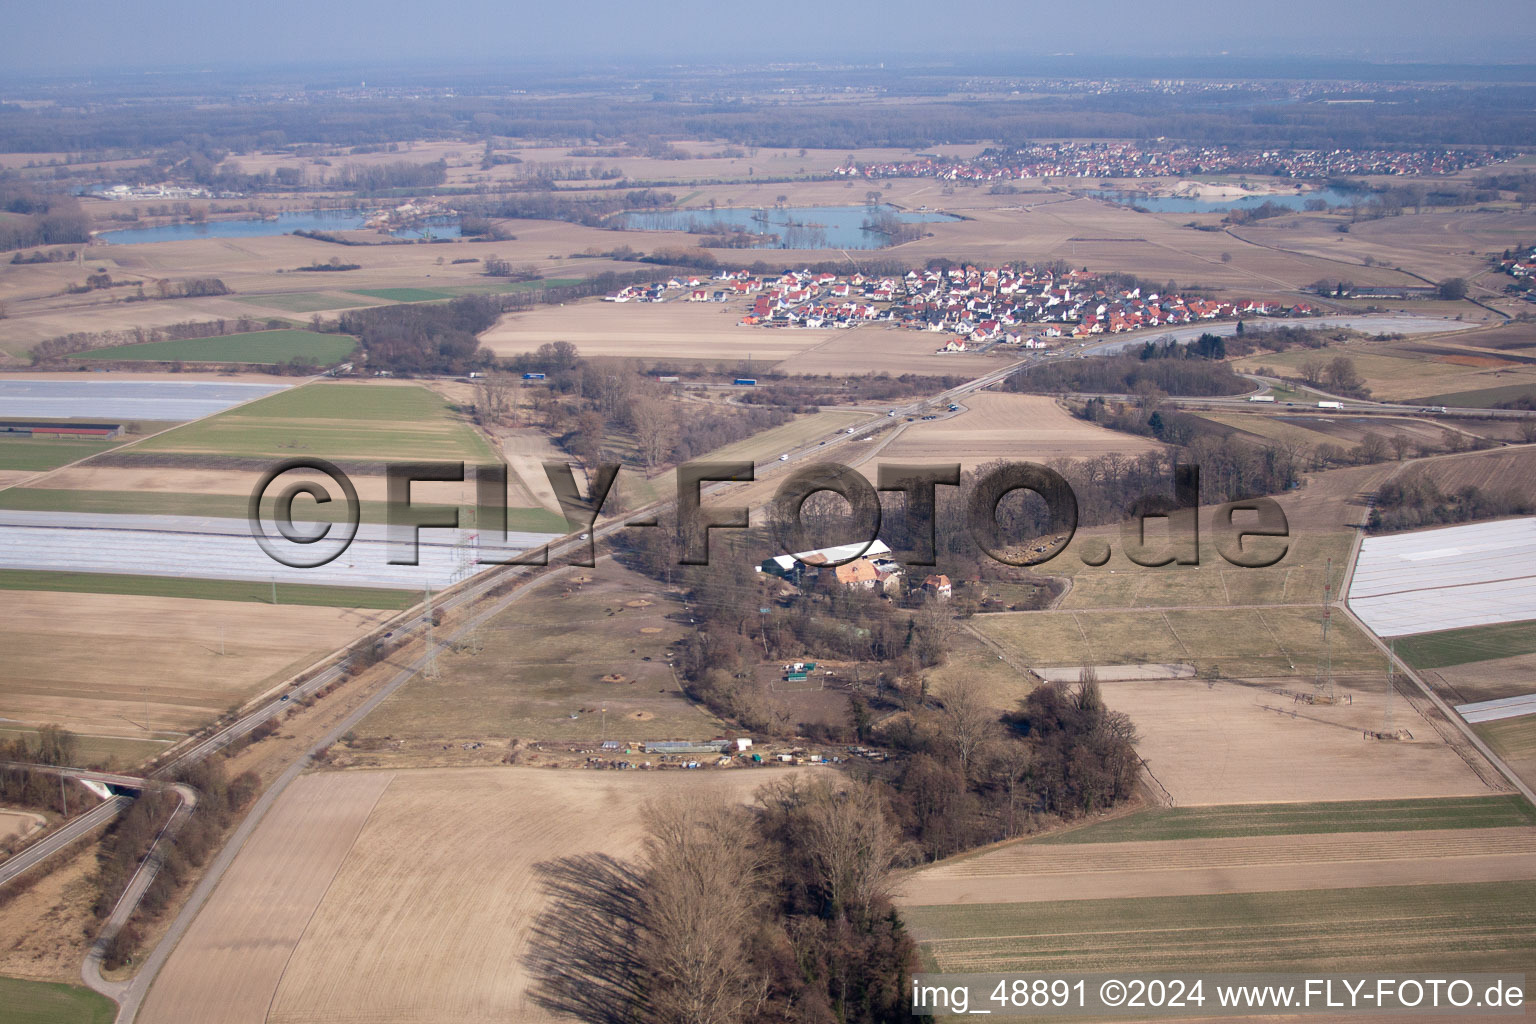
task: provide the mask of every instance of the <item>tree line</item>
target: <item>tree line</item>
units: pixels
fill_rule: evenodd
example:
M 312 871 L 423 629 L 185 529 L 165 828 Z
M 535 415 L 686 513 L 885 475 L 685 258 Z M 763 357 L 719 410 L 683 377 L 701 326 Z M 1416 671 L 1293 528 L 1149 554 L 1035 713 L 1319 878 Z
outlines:
M 1225 342 L 1213 335 L 1207 336 L 1215 339 L 1203 351 L 1220 351 L 1223 355 L 1203 355 L 1199 346 L 1149 341 L 1137 351 L 1087 359 L 1054 361 L 1035 366 L 1027 365 L 1009 376 L 1004 383 L 1005 391 L 1033 393 L 1097 393 L 1132 394 L 1149 389 L 1173 396 L 1208 397 L 1235 395 L 1251 390 L 1251 385 L 1236 374 L 1229 365 L 1221 360 L 1225 352 Z
M 1383 484 L 1372 498 L 1367 527 L 1371 532 L 1390 532 L 1430 526 L 1470 522 L 1502 517 L 1536 514 L 1536 499 L 1514 488 L 1496 489 L 1467 485 L 1448 492 L 1431 476 L 1420 468 Z
M 565 857 L 539 867 L 540 882 L 552 899 L 536 921 L 528 959 L 536 979 L 534 998 L 545 1008 L 603 1024 L 876 1024 L 909 1016 L 909 977 L 917 965 L 915 944 L 889 902 L 892 870 L 904 853 L 879 786 L 794 776 L 764 787 L 751 805 L 733 804 L 723 797 L 678 799 L 646 805 L 647 834 L 641 855 L 627 862 L 599 855 Z
M 0 211 L 14 215 L 0 218 L 0 252 L 37 246 L 90 242 L 90 219 L 73 196 L 40 193 L 31 186 L 16 179 L 13 172 L 0 172 Z
M 248 771 L 228 779 L 222 758 L 211 758 L 177 770 L 176 780 L 197 791 L 197 805 L 175 836 L 165 839 L 161 867 L 126 925 L 109 944 L 102 960 L 109 971 L 132 961 L 142 938 L 142 929 L 168 908 L 174 895 L 221 845 L 224 835 L 261 789 L 259 777 Z M 173 790 L 150 790 L 136 799 L 105 835 L 98 846 L 96 869 L 91 878 L 97 894 L 92 907 L 97 919 L 106 918 L 180 800 Z

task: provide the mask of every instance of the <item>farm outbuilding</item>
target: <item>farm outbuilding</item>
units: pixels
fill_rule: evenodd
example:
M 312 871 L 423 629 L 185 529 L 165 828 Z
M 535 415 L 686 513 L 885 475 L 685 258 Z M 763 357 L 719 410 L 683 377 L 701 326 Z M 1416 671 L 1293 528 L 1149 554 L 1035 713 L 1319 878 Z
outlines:
M 695 755 L 718 754 L 724 751 L 728 744 L 724 739 L 705 742 L 695 741 L 647 741 L 644 745 L 645 752 L 653 754 L 686 754 Z
M 62 422 L 16 420 L 0 420 L 0 437 L 28 437 L 110 439 L 122 436 L 125 428 L 122 424 Z

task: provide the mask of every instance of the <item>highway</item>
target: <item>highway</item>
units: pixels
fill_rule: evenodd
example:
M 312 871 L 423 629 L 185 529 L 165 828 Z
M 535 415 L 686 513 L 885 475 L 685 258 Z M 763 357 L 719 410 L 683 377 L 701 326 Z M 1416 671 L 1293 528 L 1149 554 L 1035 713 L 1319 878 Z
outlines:
M 99 802 L 87 810 L 70 818 L 59 828 L 0 863 L 0 886 L 10 881 L 108 823 L 132 803 L 133 797 L 118 794 L 111 799 Z M 139 792 L 147 784 L 142 777 L 72 768 L 5 762 L 0 762 L 0 768 L 20 768 L 41 773 L 102 783 Z
M 105 825 L 132 804 L 133 798 L 126 796 L 117 796 L 94 807 L 90 810 L 72 818 L 50 834 L 30 845 L 0 864 L 0 885 L 4 884 Z

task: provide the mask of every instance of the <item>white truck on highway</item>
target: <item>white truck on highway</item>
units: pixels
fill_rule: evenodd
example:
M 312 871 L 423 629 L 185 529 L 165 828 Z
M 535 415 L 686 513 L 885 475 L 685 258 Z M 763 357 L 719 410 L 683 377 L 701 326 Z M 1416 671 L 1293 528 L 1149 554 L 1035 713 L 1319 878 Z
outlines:
M 1254 395 L 1246 399 L 1251 403 L 1275 403 L 1275 398 L 1271 395 Z
M 1316 406 L 1320 409 L 1330 409 L 1341 410 L 1343 407 L 1343 403 L 1339 401 L 1319 401 Z

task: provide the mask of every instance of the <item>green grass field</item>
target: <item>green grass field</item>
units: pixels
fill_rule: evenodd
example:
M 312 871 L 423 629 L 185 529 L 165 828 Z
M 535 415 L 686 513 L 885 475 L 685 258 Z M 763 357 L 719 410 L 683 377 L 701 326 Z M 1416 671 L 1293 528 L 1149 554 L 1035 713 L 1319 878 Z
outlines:
M 1039 844 L 1073 844 L 1200 839 L 1257 836 L 1536 826 L 1536 811 L 1519 795 L 1481 797 L 1208 806 L 1198 807 L 1155 808 L 1035 840 Z
M 449 299 L 456 297 L 455 292 L 442 290 L 406 287 L 367 289 L 350 289 L 350 294 L 394 302 L 408 303 Z
M 548 288 L 566 287 L 580 283 L 585 279 L 579 278 L 553 278 L 530 281 L 498 281 L 488 278 L 487 283 L 450 288 L 444 290 L 455 295 L 478 294 L 509 294 Z
M 73 489 L 11 488 L 0 492 L 0 509 L 117 514 L 172 515 L 243 519 L 248 515 L 248 497 L 241 495 L 184 494 L 167 492 L 122 491 L 98 491 Z M 561 516 L 542 508 L 507 508 L 508 530 L 565 534 L 571 528 Z M 333 501 L 322 506 L 302 497 L 294 503 L 295 519 L 313 522 L 341 522 L 345 515 L 345 504 L 333 491 Z M 361 522 L 387 523 L 387 505 L 384 501 L 359 501 Z M 460 510 L 460 524 L 466 528 L 475 526 L 475 509 L 469 507 Z M 423 510 L 441 509 L 445 506 L 418 503 L 412 506 Z M 273 502 L 269 500 L 263 507 L 264 514 L 270 514 Z M 252 485 L 258 477 L 252 473 Z
M 1416 669 L 1436 669 L 1472 662 L 1503 658 L 1536 652 L 1536 622 L 1524 621 L 1433 632 L 1398 638 L 1395 642 L 1397 654 Z
M 270 583 L 140 575 L 4 569 L 0 571 L 0 590 L 18 590 L 135 595 L 233 601 L 272 602 L 273 589 Z M 405 609 L 420 599 L 420 591 L 281 583 L 276 586 L 277 603 L 287 605 L 383 609 Z
M 215 455 L 397 460 L 434 459 L 490 463 L 498 460 L 488 441 L 452 410 L 445 399 L 423 386 L 317 382 L 287 390 L 158 436 L 142 446 L 145 451 L 174 451 Z
M 1518 776 L 1529 784 L 1536 784 L 1536 716 L 1528 715 L 1478 724 L 1472 726 Z
M 0 470 L 42 471 L 52 469 L 88 456 L 109 450 L 122 442 L 117 442 L 7 438 L 0 441 Z
M 217 337 L 146 343 L 93 350 L 68 357 L 76 360 L 109 361 L 125 360 L 169 362 L 211 362 L 273 365 L 299 358 L 320 366 L 329 366 L 345 360 L 356 347 L 356 340 L 346 335 L 318 333 L 306 330 L 285 329 L 234 334 Z
M 0 1024 L 111 1024 L 116 1014 L 116 1005 L 105 997 L 79 986 L 0 977 Z
M 370 303 L 323 292 L 293 292 L 266 295 L 235 297 L 235 301 L 249 305 L 282 310 L 295 313 L 306 313 L 364 306 Z
M 902 913 L 929 962 L 944 972 L 1062 971 L 1089 972 L 1205 970 L 1226 971 L 1530 970 L 1536 967 L 1536 881 L 1406 886 L 1128 899 L 908 907 Z
M 1215 665 L 1224 674 L 1235 677 L 1291 676 L 1313 668 L 1321 629 L 1318 609 L 1306 607 L 1235 608 L 1200 610 L 1182 609 L 1151 613 L 1134 611 L 1028 612 L 976 615 L 971 621 L 976 628 L 1011 651 L 1025 665 L 1048 667 L 1095 665 L 1192 663 L 1200 667 Z M 1332 664 L 1337 672 L 1382 672 L 1385 659 L 1358 630 L 1340 616 L 1333 617 Z

